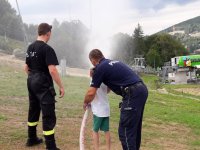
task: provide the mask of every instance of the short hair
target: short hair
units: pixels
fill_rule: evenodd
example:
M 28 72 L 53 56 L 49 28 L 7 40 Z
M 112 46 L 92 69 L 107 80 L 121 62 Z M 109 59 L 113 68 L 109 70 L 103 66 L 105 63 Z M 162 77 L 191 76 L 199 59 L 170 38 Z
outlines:
M 38 35 L 41 36 L 39 35 L 44 35 L 50 31 L 51 31 L 52 27 L 53 26 L 46 23 L 41 23 L 38 27 Z
M 92 52 L 89 53 L 89 59 L 92 59 L 99 60 L 103 58 L 104 58 L 104 56 L 102 52 L 98 49 L 94 49 L 90 51 Z

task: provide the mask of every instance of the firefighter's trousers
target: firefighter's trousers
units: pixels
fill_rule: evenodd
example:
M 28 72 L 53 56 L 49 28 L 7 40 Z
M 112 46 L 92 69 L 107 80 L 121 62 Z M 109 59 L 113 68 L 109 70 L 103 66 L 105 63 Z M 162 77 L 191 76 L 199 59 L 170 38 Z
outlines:
M 43 132 L 44 136 L 49 136 L 54 134 L 54 128 L 56 123 L 55 106 L 55 91 L 52 83 L 49 81 L 48 76 L 43 73 L 37 72 L 32 72 L 28 74 L 27 84 L 29 96 L 29 103 L 28 122 L 28 127 L 36 127 L 38 123 L 40 115 L 40 111 L 42 112 L 42 116 Z

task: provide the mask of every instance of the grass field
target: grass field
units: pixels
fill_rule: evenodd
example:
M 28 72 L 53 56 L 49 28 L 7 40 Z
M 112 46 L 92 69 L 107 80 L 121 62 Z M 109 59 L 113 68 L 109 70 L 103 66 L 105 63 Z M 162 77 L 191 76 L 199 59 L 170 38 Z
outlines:
M 143 126 L 141 150 L 200 150 L 200 96 L 175 90 L 179 88 L 195 89 L 199 88 L 199 85 L 157 85 L 155 81 L 158 80 L 156 76 L 149 75 L 147 76 L 141 76 L 147 85 L 149 90 L 149 95 L 147 103 L 145 107 Z M 11 67 L 3 66 L 1 62 L 0 67 L 0 150 L 11 150 L 15 149 L 19 150 L 32 149 L 40 150 L 45 148 L 45 144 L 31 148 L 26 148 L 24 145 L 27 138 L 27 124 L 26 126 L 27 119 L 28 101 L 26 85 L 26 76 L 24 72 L 20 70 L 16 70 Z M 64 150 L 79 150 L 79 132 L 83 114 L 82 106 L 83 98 L 89 83 L 89 78 L 73 77 L 62 77 L 66 91 L 66 96 L 62 99 L 57 98 L 56 109 L 57 116 L 56 137 L 58 147 Z M 109 96 L 111 108 L 111 125 L 110 125 L 112 140 L 112 150 L 121 150 L 121 145 L 119 141 L 117 132 L 119 117 L 119 113 L 118 104 L 121 98 L 111 93 Z M 90 116 L 87 126 L 86 150 L 92 150 L 93 148 L 91 134 L 91 118 Z M 104 142 L 103 133 L 101 133 L 101 150 L 105 149 Z M 38 128 L 38 132 L 39 136 L 42 136 L 41 119 Z M 167 92 L 158 92 L 157 87 L 165 88 Z

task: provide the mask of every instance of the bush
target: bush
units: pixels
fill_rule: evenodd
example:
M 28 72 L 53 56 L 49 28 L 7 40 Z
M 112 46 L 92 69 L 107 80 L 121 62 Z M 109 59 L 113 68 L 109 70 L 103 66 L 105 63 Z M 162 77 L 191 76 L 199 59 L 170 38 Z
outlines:
M 159 80 L 154 80 L 156 90 L 157 89 L 163 88 L 162 87 L 162 82 Z
M 17 58 L 23 59 L 24 61 L 25 57 L 25 51 L 21 49 L 18 48 L 13 50 L 13 55 Z
M 5 53 L 10 54 L 12 54 L 12 48 L 10 47 L 9 46 L 7 42 L 3 40 L 0 40 L 0 49 L 2 49 Z

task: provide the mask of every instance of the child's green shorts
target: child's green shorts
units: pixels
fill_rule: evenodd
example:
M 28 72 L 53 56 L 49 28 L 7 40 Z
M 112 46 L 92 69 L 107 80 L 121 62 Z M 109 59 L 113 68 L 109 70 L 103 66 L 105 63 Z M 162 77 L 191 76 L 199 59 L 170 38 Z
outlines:
M 98 132 L 100 130 L 105 132 L 109 131 L 109 117 L 99 117 L 95 115 L 93 115 L 93 131 Z

